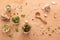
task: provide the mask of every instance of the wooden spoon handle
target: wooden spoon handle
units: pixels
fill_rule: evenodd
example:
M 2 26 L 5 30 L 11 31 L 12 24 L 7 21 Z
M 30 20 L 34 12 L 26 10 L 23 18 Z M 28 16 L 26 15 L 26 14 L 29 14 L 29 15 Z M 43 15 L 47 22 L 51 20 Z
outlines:
M 39 17 L 35 17 L 39 19 L 44 23 L 46 24 L 48 23 L 41 18 Z

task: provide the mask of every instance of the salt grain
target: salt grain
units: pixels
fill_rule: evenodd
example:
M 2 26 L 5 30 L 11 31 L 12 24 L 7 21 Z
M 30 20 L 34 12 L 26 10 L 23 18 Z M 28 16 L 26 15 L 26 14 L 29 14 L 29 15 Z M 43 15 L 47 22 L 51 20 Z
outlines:
M 44 17 L 47 17 L 47 14 L 45 12 Z

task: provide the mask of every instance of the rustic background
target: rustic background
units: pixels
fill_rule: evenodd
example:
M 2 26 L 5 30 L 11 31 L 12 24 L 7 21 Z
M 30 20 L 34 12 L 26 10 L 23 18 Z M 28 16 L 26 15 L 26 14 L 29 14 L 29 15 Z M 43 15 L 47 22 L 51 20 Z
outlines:
M 0 16 L 0 40 L 60 40 L 60 29 L 58 28 L 60 25 L 60 0 L 56 0 L 56 4 L 54 5 L 52 5 L 51 1 L 53 0 L 0 0 L 0 14 L 3 14 L 6 13 L 5 6 L 9 4 L 10 6 L 11 4 L 12 11 L 12 15 L 13 13 L 17 14 L 18 13 L 20 17 L 20 24 L 17 26 L 13 25 L 11 22 L 5 22 L 1 20 L 1 15 Z M 32 26 L 31 30 L 29 34 L 30 35 L 27 35 L 23 34 L 22 29 L 22 25 L 24 24 L 25 20 L 28 20 L 30 25 Z M 40 9 L 46 4 L 50 4 L 51 9 L 50 14 L 49 12 L 47 18 L 44 17 L 44 13 L 43 10 Z M 11 32 L 8 33 L 4 33 L 2 32 L 2 28 L 3 24 L 7 24 L 11 25 Z M 41 14 L 41 18 L 45 20 L 46 22 L 47 20 L 47 24 L 42 23 L 42 21 L 40 21 L 40 20 L 35 18 L 35 14 L 38 10 Z M 11 38 L 7 36 L 9 35 L 6 35 L 10 33 L 14 34 L 13 35 L 13 37 Z M 25 14 L 26 15 L 24 19 L 23 17 L 22 19 L 21 14 Z M 18 27 L 19 31 L 20 32 L 16 32 L 15 29 L 15 28 Z M 56 13 L 56 18 L 54 18 L 54 13 Z M 49 32 L 47 28 L 50 27 L 51 28 Z M 52 33 L 52 31 L 53 29 L 54 31 L 54 33 Z M 32 20 L 33 19 L 35 20 Z M 56 30 L 54 30 L 54 29 L 55 29 Z

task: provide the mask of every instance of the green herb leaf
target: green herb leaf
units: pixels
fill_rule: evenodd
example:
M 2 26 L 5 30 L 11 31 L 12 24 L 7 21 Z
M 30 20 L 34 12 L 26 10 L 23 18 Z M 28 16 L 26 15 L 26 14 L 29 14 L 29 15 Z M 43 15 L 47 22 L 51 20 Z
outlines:
M 21 14 L 21 17 L 25 17 L 25 14 Z
M 19 32 L 18 28 L 16 28 L 15 31 L 18 32 Z
M 13 34 L 8 34 L 9 37 L 13 37 Z
M 20 20 L 18 19 L 20 19 L 18 15 L 17 17 L 12 17 L 12 21 L 15 23 L 19 23 Z

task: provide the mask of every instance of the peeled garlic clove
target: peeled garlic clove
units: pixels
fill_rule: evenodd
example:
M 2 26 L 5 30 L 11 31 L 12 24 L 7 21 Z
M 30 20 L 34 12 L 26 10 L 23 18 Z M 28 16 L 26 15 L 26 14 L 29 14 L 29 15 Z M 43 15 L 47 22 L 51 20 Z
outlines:
M 25 20 L 25 23 L 28 23 L 28 20 Z
M 47 14 L 45 12 L 44 17 L 47 17 Z

